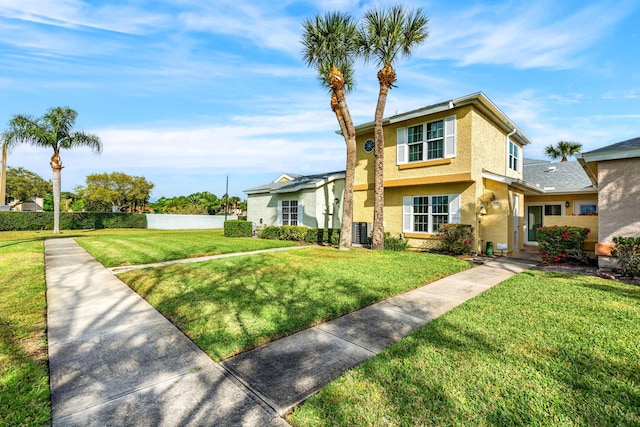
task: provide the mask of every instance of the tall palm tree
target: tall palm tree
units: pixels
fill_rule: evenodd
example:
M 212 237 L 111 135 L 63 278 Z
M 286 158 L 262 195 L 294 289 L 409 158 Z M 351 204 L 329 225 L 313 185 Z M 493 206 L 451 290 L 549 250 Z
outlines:
M 96 153 L 101 153 L 102 145 L 98 136 L 80 131 L 72 131 L 77 117 L 77 112 L 69 107 L 56 107 L 48 110 L 42 117 L 34 118 L 27 115 L 15 115 L 9 122 L 9 129 L 5 134 L 5 142 L 9 147 L 24 143 L 36 146 L 52 148 L 53 152 L 50 163 L 53 173 L 54 229 L 54 234 L 60 234 L 59 222 L 60 214 L 61 174 L 62 164 L 59 152 L 63 149 L 70 149 L 83 146 L 89 147 Z
M 559 141 L 556 146 L 551 144 L 545 148 L 545 153 L 551 158 L 555 160 L 561 158 L 561 162 L 567 162 L 567 157 L 572 156 L 581 152 L 582 148 L 582 144 L 577 142 L 565 141 Z
M 374 60 L 379 69 L 377 76 L 379 83 L 379 93 L 374 120 L 374 219 L 372 235 L 372 249 L 384 249 L 384 136 L 382 123 L 387 96 L 389 91 L 397 80 L 396 72 L 393 65 L 399 56 L 410 57 L 414 49 L 428 38 L 427 26 L 428 18 L 424 16 L 421 9 L 410 11 L 405 10 L 399 3 L 384 10 L 370 9 L 364 16 L 364 21 L 360 28 L 360 52 L 365 60 Z
M 301 41 L 303 45 L 303 57 L 308 66 L 314 66 L 318 72 L 321 84 L 330 90 L 331 96 L 330 105 L 336 117 L 346 144 L 346 161 L 345 186 L 342 207 L 342 223 L 339 249 L 349 249 L 351 245 L 351 235 L 353 215 L 353 191 L 354 185 L 356 149 L 355 130 L 346 101 L 345 92 L 350 90 L 353 86 L 354 80 L 353 65 L 356 57 L 358 33 L 356 24 L 348 14 L 337 12 L 332 12 L 321 16 L 317 15 L 311 19 L 307 19 L 303 24 L 304 31 Z
M 0 205 L 5 205 L 6 201 L 6 190 L 7 168 L 7 161 L 8 143 L 6 140 L 5 135 L 2 135 L 2 138 L 0 139 L 0 143 L 2 146 L 1 164 L 0 169 Z

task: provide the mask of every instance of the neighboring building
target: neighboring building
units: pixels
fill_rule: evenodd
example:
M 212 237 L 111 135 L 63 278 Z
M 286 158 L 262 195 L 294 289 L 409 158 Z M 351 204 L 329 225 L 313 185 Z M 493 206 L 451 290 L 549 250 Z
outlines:
M 523 182 L 523 147 L 531 141 L 484 93 L 477 93 L 386 118 L 383 122 L 385 140 L 384 161 L 385 209 L 384 223 L 385 230 L 393 235 L 403 233 L 413 247 L 430 247 L 436 244 L 435 234 L 440 226 L 447 223 L 471 224 L 475 234 L 474 250 L 481 252 L 489 241 L 506 254 L 521 249 L 525 240 L 522 234 L 525 190 L 537 191 Z M 373 134 L 375 125 L 371 122 L 356 127 L 357 139 L 357 152 L 354 195 L 354 223 L 372 223 L 374 201 Z
M 613 246 L 613 237 L 619 236 L 628 237 L 640 237 L 640 137 L 632 139 L 620 142 L 578 155 L 578 160 L 590 177 L 592 182 L 598 189 L 597 203 L 599 228 L 598 239 L 595 252 L 599 257 L 599 263 L 601 267 L 610 267 L 614 266 L 610 258 L 610 251 Z
M 275 225 L 302 225 L 314 228 L 340 228 L 342 211 L 341 207 L 344 189 L 345 171 L 305 176 L 292 174 L 284 174 L 271 183 L 243 191 L 247 194 L 247 220 L 252 222 L 255 227 Z
M 530 189 L 525 190 L 525 218 L 524 241 L 525 245 L 532 245 L 537 244 L 535 233 L 540 226 L 567 225 L 584 227 L 591 230 L 585 242 L 584 249 L 593 251 L 598 238 L 598 221 L 596 216 L 598 212 L 598 190 L 593 184 L 585 171 L 577 161 L 553 162 L 542 160 L 524 159 L 524 179 Z
M 9 204 L 10 210 L 21 212 L 43 212 L 44 199 L 40 197 L 36 197 L 29 201 L 24 202 L 19 200 L 15 200 L 11 198 Z

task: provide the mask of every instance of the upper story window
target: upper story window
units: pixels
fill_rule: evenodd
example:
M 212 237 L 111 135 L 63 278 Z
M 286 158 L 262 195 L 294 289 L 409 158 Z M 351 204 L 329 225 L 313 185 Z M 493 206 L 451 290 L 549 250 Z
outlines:
M 456 116 L 449 116 L 442 120 L 419 124 L 413 126 L 397 128 L 397 164 L 401 164 L 415 162 L 422 162 L 435 159 L 439 159 L 455 157 L 456 150 L 455 125 Z
M 509 140 L 508 165 L 509 169 L 519 172 L 520 170 L 520 148 L 513 141 Z

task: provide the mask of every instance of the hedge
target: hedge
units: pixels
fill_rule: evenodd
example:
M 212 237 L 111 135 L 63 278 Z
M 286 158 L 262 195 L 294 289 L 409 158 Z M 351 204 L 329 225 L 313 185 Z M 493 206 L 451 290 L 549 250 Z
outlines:
M 119 228 L 147 228 L 146 215 L 133 213 L 77 212 L 60 214 L 60 229 L 65 230 Z M 0 231 L 53 230 L 54 216 L 52 212 L 0 212 Z
M 617 258 L 616 261 L 621 270 L 621 275 L 631 277 L 640 276 L 640 237 L 627 237 L 617 236 L 613 238 L 615 246 L 611 251 L 611 255 Z
M 253 234 L 253 226 L 252 222 L 240 220 L 228 220 L 224 222 L 224 237 L 251 237 Z
M 266 226 L 258 231 L 258 236 L 263 239 L 280 240 L 289 240 L 309 243 L 337 245 L 339 241 L 340 229 L 324 229 L 310 228 L 303 226 Z
M 536 238 L 538 242 L 538 254 L 541 258 L 543 264 L 562 264 L 571 261 L 584 263 L 588 260 L 581 247 L 590 231 L 588 228 L 555 225 L 547 227 L 539 227 L 536 231 Z

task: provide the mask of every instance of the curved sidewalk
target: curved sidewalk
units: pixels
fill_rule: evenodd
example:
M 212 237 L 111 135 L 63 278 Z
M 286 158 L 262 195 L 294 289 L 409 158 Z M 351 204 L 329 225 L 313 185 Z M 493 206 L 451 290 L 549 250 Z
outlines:
M 154 425 L 287 426 L 286 422 L 279 417 L 345 371 L 368 359 L 428 322 L 500 282 L 532 265 L 509 259 L 499 259 L 457 274 L 228 359 L 221 363 L 215 363 L 166 319 L 79 246 L 73 239 L 50 239 L 45 242 L 50 376 L 53 425 Z

